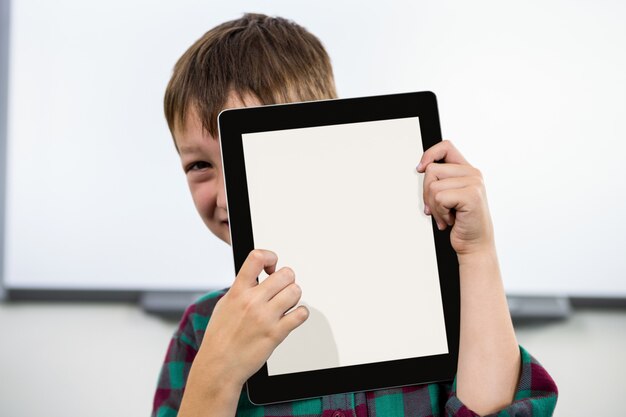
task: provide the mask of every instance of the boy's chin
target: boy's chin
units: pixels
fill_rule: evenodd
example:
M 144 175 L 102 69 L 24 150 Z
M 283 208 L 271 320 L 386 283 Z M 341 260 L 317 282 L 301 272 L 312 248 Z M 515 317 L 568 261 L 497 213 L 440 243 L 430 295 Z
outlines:
M 209 229 L 215 236 L 229 245 L 231 244 L 230 239 L 230 233 L 229 226 L 228 222 L 221 222 L 218 224 L 213 223 L 209 228 Z
M 229 245 L 231 245 L 230 239 L 230 235 L 229 234 L 223 235 L 225 234 L 220 234 L 215 236 L 217 237 L 224 242 Z
M 229 224 L 226 222 L 221 224 L 221 232 L 220 239 L 229 245 L 231 245 L 230 239 L 230 235 Z

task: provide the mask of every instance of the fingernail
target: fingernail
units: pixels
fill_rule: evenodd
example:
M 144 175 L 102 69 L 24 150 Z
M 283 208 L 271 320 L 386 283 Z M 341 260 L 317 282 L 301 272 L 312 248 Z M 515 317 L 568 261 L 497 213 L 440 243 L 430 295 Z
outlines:
M 422 167 L 422 163 L 420 162 L 417 166 L 417 168 L 416 166 L 417 171 L 421 171 Z
M 426 204 L 424 207 L 424 212 L 426 215 L 430 215 L 431 213 L 430 209 Z

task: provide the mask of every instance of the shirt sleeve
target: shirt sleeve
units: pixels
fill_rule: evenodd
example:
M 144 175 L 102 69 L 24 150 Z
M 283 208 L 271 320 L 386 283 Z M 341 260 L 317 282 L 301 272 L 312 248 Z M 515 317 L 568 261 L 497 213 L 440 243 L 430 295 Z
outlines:
M 152 417 L 173 417 L 177 416 L 182 400 L 185 386 L 191 367 L 199 348 L 211 314 L 217 302 L 225 293 L 227 289 L 207 294 L 199 299 L 185 310 L 178 327 L 171 339 L 159 375 L 153 403 Z
M 505 408 L 488 416 L 542 417 L 552 416 L 557 402 L 558 390 L 554 381 L 542 365 L 520 345 L 521 361 L 521 374 L 513 402 Z M 479 415 L 464 405 L 456 395 L 456 377 L 445 406 L 445 416 L 450 417 L 478 417 Z

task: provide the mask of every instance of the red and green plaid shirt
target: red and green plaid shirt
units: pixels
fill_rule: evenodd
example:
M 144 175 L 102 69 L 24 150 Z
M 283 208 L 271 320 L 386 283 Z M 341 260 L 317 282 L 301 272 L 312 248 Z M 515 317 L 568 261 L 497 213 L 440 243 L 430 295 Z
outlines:
M 456 395 L 454 381 L 447 383 L 438 383 L 366 392 L 340 394 L 299 401 L 261 406 L 253 405 L 248 399 L 245 390 L 242 391 L 237 410 L 237 416 L 272 417 L 416 417 L 444 416 L 465 417 L 478 416 L 463 404 Z M 188 307 L 183 316 L 178 329 L 170 342 L 159 377 L 152 413 L 152 417 L 175 417 L 178 413 L 190 368 L 199 348 L 210 317 L 217 302 L 228 290 L 224 289 L 204 296 Z M 521 375 L 513 403 L 494 415 L 498 416 L 535 417 L 552 415 L 557 399 L 557 387 L 548 373 L 530 354 L 520 347 L 522 364 Z

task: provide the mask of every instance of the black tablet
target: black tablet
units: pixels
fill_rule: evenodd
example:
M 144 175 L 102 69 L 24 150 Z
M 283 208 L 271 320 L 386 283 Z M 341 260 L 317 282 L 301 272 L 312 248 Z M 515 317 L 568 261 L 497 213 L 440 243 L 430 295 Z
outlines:
M 423 151 L 441 140 L 436 98 L 432 92 L 421 92 L 224 110 L 218 118 L 233 254 L 237 273 L 251 250 L 258 247 L 278 253 L 278 267 L 291 266 L 302 289 L 302 301 L 310 311 L 309 319 L 280 344 L 263 367 L 246 382 L 250 401 L 258 405 L 343 393 L 453 380 L 456 371 L 460 318 L 458 260 L 449 239 L 449 229 L 440 232 L 431 218 L 423 213 L 422 176 L 415 171 Z

